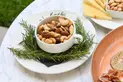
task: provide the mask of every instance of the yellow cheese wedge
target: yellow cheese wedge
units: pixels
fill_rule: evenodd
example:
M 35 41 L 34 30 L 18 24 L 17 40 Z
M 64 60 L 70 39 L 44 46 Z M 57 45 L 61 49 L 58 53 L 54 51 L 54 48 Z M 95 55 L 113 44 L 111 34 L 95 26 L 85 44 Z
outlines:
M 94 0 L 103 8 L 105 8 L 105 4 L 103 4 L 101 0 Z
M 97 3 L 96 2 L 95 0 L 85 0 L 82 2 L 89 4 L 87 5 L 91 5 L 96 8 L 104 12 L 106 11 Z
M 106 2 L 106 0 L 102 0 L 103 4 L 107 3 Z
M 82 4 L 83 8 L 83 15 L 94 18 L 100 19 L 111 20 L 112 18 L 113 17 L 109 16 L 105 13 L 89 5 L 85 3 Z

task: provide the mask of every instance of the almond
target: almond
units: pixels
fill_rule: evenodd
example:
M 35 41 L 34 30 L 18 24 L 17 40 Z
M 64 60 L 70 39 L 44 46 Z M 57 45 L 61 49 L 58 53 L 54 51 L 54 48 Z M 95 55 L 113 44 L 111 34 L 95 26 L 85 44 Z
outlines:
M 42 37 L 47 38 L 53 37 L 52 36 L 49 32 L 43 31 L 42 33 Z

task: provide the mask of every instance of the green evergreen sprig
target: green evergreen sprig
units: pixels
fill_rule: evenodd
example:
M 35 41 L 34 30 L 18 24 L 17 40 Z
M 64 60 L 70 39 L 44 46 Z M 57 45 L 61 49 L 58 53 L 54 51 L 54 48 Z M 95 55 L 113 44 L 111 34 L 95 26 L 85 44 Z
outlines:
M 61 53 L 57 53 L 53 54 L 54 53 L 48 53 L 40 49 L 37 44 L 34 34 L 34 27 L 32 25 L 28 25 L 25 21 L 23 21 L 19 24 L 23 27 L 24 27 L 24 28 L 26 32 L 27 33 L 23 34 L 23 40 L 20 45 L 22 45 L 23 49 L 15 48 L 9 48 L 13 53 L 15 55 L 20 58 L 27 59 L 31 59 L 38 60 L 45 59 L 55 61 L 55 62 L 60 61 L 65 61 L 75 59 L 77 59 L 83 56 L 87 56 L 85 55 L 90 53 L 90 49 L 93 43 L 93 40 L 94 36 L 88 34 L 85 30 L 80 20 L 81 19 L 77 19 L 75 22 L 76 29 L 76 33 L 82 35 L 83 37 L 83 41 L 78 44 L 73 45 L 70 49 L 66 51 Z

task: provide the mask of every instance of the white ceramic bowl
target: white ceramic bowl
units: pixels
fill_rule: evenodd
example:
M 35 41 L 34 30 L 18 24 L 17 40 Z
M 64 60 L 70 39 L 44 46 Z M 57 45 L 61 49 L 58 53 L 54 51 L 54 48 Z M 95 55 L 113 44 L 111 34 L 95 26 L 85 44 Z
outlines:
M 106 0 L 106 11 L 114 18 L 116 18 L 123 19 L 123 11 L 119 11 L 109 10 L 108 7 L 108 0 Z
M 62 43 L 56 44 L 49 44 L 42 41 L 37 37 L 37 32 L 38 26 L 35 30 L 35 34 L 38 46 L 43 50 L 50 53 L 58 53 L 63 52 L 67 50 L 73 46 L 73 44 L 77 43 L 77 40 L 75 39 L 79 38 L 82 42 L 83 38 L 81 35 L 77 34 L 76 33 L 76 29 L 73 21 L 72 20 L 74 29 L 73 35 L 70 37 L 71 38 L 66 41 Z M 51 16 L 49 17 L 48 17 L 41 21 L 39 25 L 44 24 L 47 22 L 49 22 L 58 18 L 60 16 Z

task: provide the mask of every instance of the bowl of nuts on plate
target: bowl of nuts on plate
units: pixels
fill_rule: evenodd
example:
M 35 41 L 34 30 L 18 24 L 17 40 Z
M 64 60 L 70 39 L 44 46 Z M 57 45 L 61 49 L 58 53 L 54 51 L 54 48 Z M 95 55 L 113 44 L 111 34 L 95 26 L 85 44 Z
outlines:
M 123 0 L 107 0 L 106 3 L 106 11 L 114 18 L 118 18 L 122 19 L 123 17 Z
M 79 39 L 81 42 L 83 39 L 83 37 L 81 35 L 77 34 L 76 33 L 76 29 L 74 23 L 74 22 L 67 18 L 63 16 L 51 16 L 49 17 L 48 17 L 41 21 L 37 28 L 35 30 L 35 34 L 38 46 L 43 50 L 49 53 L 58 53 L 63 52 L 67 50 L 73 46 L 73 44 L 74 44 L 78 43 L 77 39 Z

